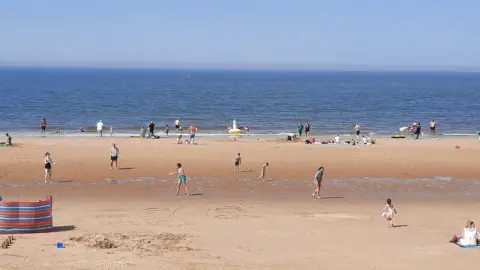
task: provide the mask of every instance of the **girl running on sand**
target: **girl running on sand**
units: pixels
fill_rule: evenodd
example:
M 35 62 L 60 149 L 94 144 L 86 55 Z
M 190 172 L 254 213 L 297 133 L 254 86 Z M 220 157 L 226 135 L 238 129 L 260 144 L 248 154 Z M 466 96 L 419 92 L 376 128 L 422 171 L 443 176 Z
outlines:
M 393 220 L 394 214 L 397 214 L 397 212 L 393 204 L 392 205 L 392 200 L 389 198 L 387 198 L 387 203 L 385 206 L 385 207 L 382 212 L 381 216 L 387 220 L 387 226 L 390 227 L 395 227 L 393 223 Z
M 48 152 L 46 153 L 45 154 L 44 164 L 45 172 L 45 183 L 47 183 L 49 182 L 52 183 L 51 177 L 51 173 L 53 162 L 52 160 L 49 152 Z M 48 178 L 48 181 L 47 180 Z
M 182 166 L 181 163 L 177 163 L 177 167 L 178 181 L 176 195 L 179 195 L 180 186 L 183 184 L 185 188 L 186 192 L 187 197 L 188 196 L 190 195 L 189 192 L 188 187 L 186 183 L 187 179 Z
M 238 153 L 236 159 L 235 158 L 234 168 L 234 172 L 238 172 L 240 171 L 241 159 L 240 153 Z
M 269 164 L 267 161 L 262 167 L 261 171 L 261 175 L 256 179 L 259 180 L 265 181 L 266 172 L 267 168 L 269 165 Z
M 312 195 L 313 198 L 321 199 L 320 194 L 321 184 L 323 179 L 324 167 L 320 167 L 316 172 L 313 180 L 316 186 L 316 189 Z

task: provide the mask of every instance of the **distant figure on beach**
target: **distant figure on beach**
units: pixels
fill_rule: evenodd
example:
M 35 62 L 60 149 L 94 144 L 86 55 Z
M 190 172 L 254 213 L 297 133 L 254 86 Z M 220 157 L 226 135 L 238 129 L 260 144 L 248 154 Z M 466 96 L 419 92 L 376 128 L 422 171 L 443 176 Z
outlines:
M 336 144 L 340 144 L 341 143 L 340 136 L 338 133 L 334 138 L 334 143 Z
M 80 127 L 79 132 L 82 133 L 86 131 L 82 128 L 84 127 Z
M 415 139 L 419 139 L 419 137 L 421 133 L 421 125 L 419 121 L 414 128 L 414 137 Z
M 140 134 L 141 138 L 145 138 L 146 131 L 145 127 L 142 126 L 140 130 Z
M 45 180 L 44 178 L 45 183 L 47 183 L 49 182 L 52 183 L 52 168 L 53 162 L 51 158 L 51 156 L 49 152 L 46 152 L 45 155 L 44 163 L 45 173 Z M 47 180 L 48 178 L 48 181 Z
M 185 174 L 184 170 L 181 164 L 182 163 L 177 163 L 177 169 L 178 179 L 176 195 L 178 196 L 179 194 L 180 186 L 183 184 L 185 188 L 186 194 L 188 196 L 190 195 L 189 192 L 187 184 L 187 178 Z
M 154 132 L 155 125 L 153 121 L 150 121 L 149 125 L 148 126 L 149 130 L 149 134 L 148 136 L 149 138 L 154 137 L 155 137 Z
M 110 136 L 113 136 L 114 132 L 114 127 L 112 126 L 110 126 Z
M 165 128 L 165 129 L 164 133 L 166 134 L 167 137 L 169 135 L 169 131 L 170 129 L 168 123 Z
M 182 134 L 179 134 L 178 138 L 177 136 L 177 144 L 183 144 L 183 140 L 182 139 L 183 135 Z
M 110 168 L 112 171 L 113 167 L 114 162 L 115 164 L 115 168 L 117 171 L 118 167 L 118 162 L 119 150 L 116 145 L 115 142 L 112 146 L 110 153 L 111 153 L 111 164 Z
M 357 122 L 354 128 L 356 133 L 356 138 L 358 142 L 360 139 L 359 134 L 360 136 L 360 126 L 359 122 Z
M 177 133 L 178 132 L 181 130 L 180 123 L 179 119 L 177 118 L 174 122 L 175 128 Z
M 432 136 L 436 136 L 436 122 L 433 120 L 431 120 L 430 125 L 430 132 Z
M 388 228 L 389 226 L 394 227 L 393 220 L 394 215 L 398 213 L 397 212 L 393 204 L 392 205 L 392 200 L 389 198 L 387 198 L 387 203 L 384 208 L 382 212 L 381 216 L 386 219 Z
M 7 132 L 6 135 L 7 140 L 6 145 L 8 146 L 12 146 L 12 138 Z
M 312 195 L 313 198 L 317 198 L 318 199 L 320 198 L 320 194 L 321 184 L 323 179 L 324 167 L 319 167 L 319 168 L 315 173 L 314 178 L 313 180 L 316 186 L 316 189 Z
M 238 153 L 236 159 L 235 158 L 234 168 L 234 172 L 239 172 L 240 170 L 240 166 L 242 161 L 240 153 Z
M 367 144 L 367 139 L 364 134 L 362 137 L 362 142 L 363 144 Z
M 189 138 L 189 144 L 195 144 L 195 141 L 196 133 L 198 130 L 198 129 L 195 125 L 191 124 L 188 130 L 189 130 L 190 135 Z
M 265 181 L 267 166 L 268 168 L 269 164 L 267 161 L 262 167 L 261 170 L 261 175 L 256 179 L 259 180 Z
M 310 135 L 311 126 L 308 121 L 307 121 L 304 127 L 304 129 L 305 135 L 307 139 L 311 136 Z
M 301 140 L 301 138 L 303 132 L 303 128 L 304 128 L 303 124 L 299 123 L 297 127 L 298 136 Z
M 47 122 L 45 118 L 41 118 L 40 125 L 41 129 L 41 133 L 44 134 L 46 133 Z
M 97 132 L 100 137 L 103 137 L 103 128 L 104 124 L 103 124 L 102 120 L 98 120 L 100 121 L 97 124 Z
M 180 124 L 179 129 L 179 133 L 182 134 L 183 132 L 183 128 Z

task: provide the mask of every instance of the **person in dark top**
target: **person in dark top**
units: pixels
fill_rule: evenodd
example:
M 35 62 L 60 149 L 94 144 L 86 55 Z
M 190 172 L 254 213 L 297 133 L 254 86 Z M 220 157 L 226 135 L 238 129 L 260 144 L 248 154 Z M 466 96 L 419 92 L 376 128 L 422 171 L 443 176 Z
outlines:
M 148 126 L 149 130 L 149 137 L 154 137 L 154 129 L 155 125 L 153 121 L 152 120 Z
M 305 135 L 307 139 L 308 139 L 310 135 L 310 131 L 311 127 L 308 121 L 307 121 L 304 127 Z
M 12 138 L 7 132 L 6 134 L 7 140 L 7 144 L 8 146 L 12 146 Z
M 414 128 L 414 137 L 415 139 L 419 139 L 419 138 L 421 131 L 421 125 L 419 121 L 416 126 Z
M 300 123 L 299 123 L 297 127 L 297 130 L 299 138 L 301 138 L 303 131 L 304 126 Z
M 40 127 L 41 125 L 41 133 L 45 133 L 46 131 L 47 123 L 45 118 L 41 118 Z
M 165 128 L 165 133 L 167 137 L 169 135 L 169 131 L 170 129 L 168 123 Z

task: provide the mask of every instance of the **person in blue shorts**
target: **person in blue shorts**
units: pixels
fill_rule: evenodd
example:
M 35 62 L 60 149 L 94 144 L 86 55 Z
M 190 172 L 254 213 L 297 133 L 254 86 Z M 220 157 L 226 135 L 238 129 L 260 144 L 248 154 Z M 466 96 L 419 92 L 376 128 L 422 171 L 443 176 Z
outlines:
M 185 188 L 186 192 L 187 197 L 188 196 L 190 195 L 189 192 L 187 184 L 187 178 L 185 174 L 184 170 L 181 163 L 177 163 L 177 167 L 178 181 L 176 195 L 179 195 L 180 186 L 183 184 Z

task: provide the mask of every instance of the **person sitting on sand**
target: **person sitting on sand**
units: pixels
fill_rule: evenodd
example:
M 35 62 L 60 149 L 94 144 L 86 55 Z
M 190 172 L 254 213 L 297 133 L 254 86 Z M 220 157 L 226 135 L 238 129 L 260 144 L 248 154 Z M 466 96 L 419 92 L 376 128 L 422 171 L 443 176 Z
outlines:
M 6 145 L 9 146 L 13 146 L 12 142 L 12 138 L 7 132 L 6 134 L 7 140 Z
M 267 161 L 262 167 L 261 171 L 261 175 L 256 179 L 259 180 L 265 181 L 266 172 L 267 168 L 269 165 L 269 164 Z
M 182 134 L 180 134 L 177 138 L 177 144 L 183 144 L 182 139 Z
M 334 140 L 335 144 L 340 144 L 341 143 L 340 136 L 338 133 L 337 136 L 335 136 Z
M 388 228 L 389 226 L 394 227 L 393 220 L 394 214 L 397 214 L 397 212 L 393 204 L 392 205 L 392 200 L 389 198 L 387 198 L 387 203 L 384 208 L 382 212 L 381 216 L 386 219 Z
M 475 246 L 479 245 L 480 232 L 476 229 L 476 226 L 474 222 L 470 220 L 468 220 L 464 228 L 463 232 L 462 237 L 457 237 L 455 234 L 453 238 L 450 242 L 455 243 L 459 245 L 464 247 L 469 246 Z
M 319 168 L 315 173 L 314 178 L 313 180 L 316 187 L 316 189 L 312 195 L 313 198 L 321 199 L 320 194 L 321 184 L 323 179 L 324 167 L 319 167 Z

